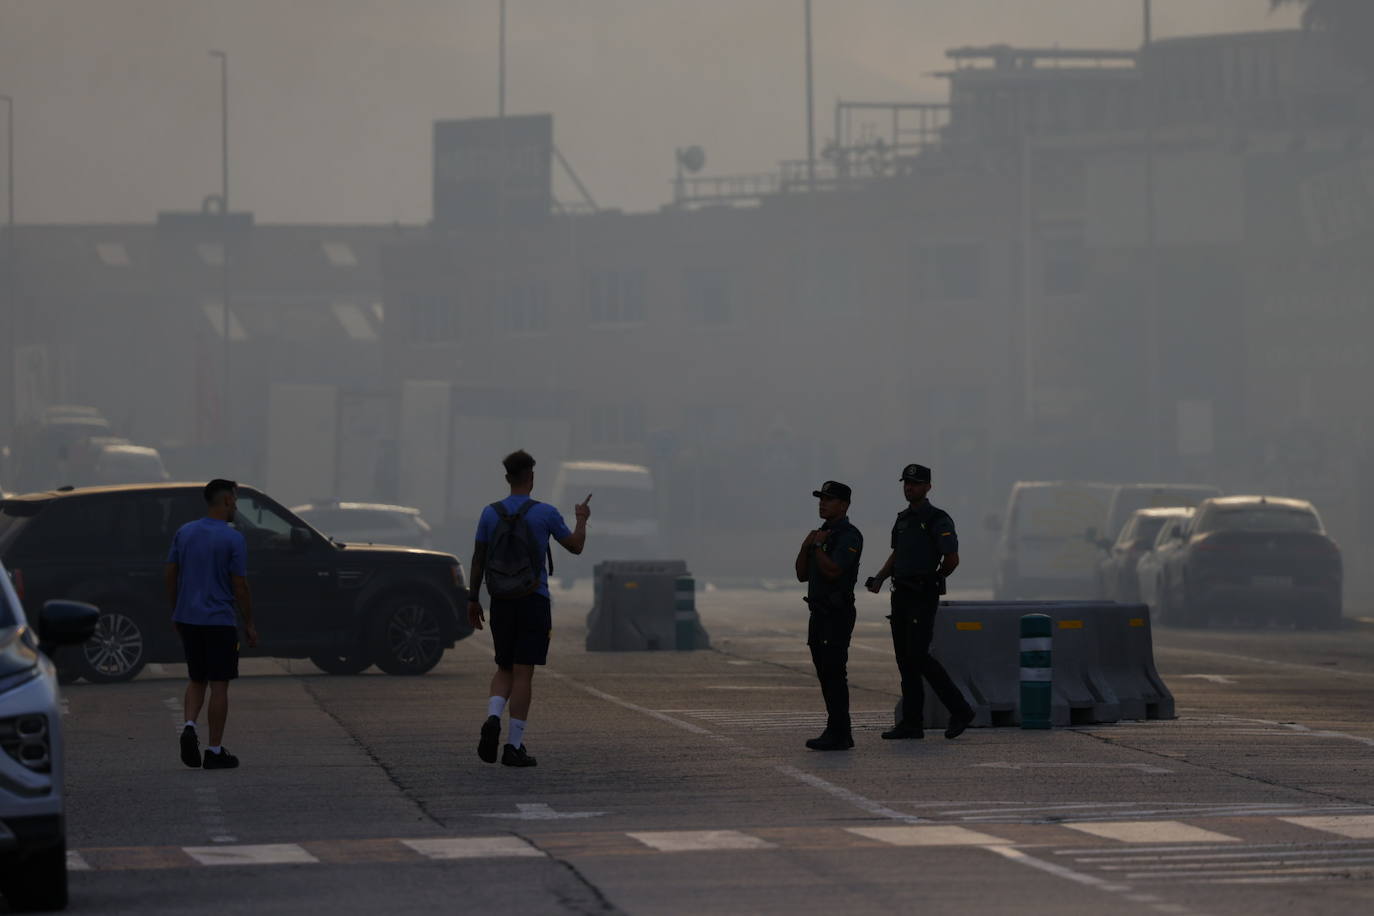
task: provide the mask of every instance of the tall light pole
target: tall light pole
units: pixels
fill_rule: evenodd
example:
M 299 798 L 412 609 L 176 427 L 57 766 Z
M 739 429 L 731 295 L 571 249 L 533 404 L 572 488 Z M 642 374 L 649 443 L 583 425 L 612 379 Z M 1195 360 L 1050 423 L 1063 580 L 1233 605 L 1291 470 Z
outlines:
M 1155 186 L 1155 88 L 1153 84 L 1154 68 L 1152 50 L 1152 0 L 1143 0 L 1143 37 L 1140 69 L 1143 107 L 1145 148 L 1144 154 L 1146 278 L 1147 368 L 1152 472 L 1156 479 L 1162 479 L 1163 436 L 1161 426 L 1163 419 L 1162 369 L 1161 364 L 1161 323 L 1158 311 L 1158 268 Z
M 498 117 L 505 118 L 506 64 L 506 0 L 500 0 L 499 9 L 499 40 L 498 63 Z
M 812 7 L 811 0 L 804 0 L 805 24 L 805 56 L 807 155 L 808 192 L 815 192 L 815 146 L 814 123 L 813 84 L 812 25 Z
M 4 381 L 11 393 L 9 399 L 9 437 L 12 442 L 18 422 L 17 359 L 18 350 L 16 337 L 18 308 L 16 276 L 17 270 L 15 209 L 14 160 L 14 98 L 8 95 L 0 95 L 0 100 L 6 104 L 7 221 L 6 242 L 6 297 L 7 315 L 6 332 L 8 340 L 8 366 L 9 378 Z
M 209 55 L 220 60 L 221 68 L 221 169 L 222 173 L 220 227 L 221 231 L 221 297 L 222 301 L 223 371 L 220 413 L 224 439 L 226 443 L 232 442 L 232 431 L 230 405 L 231 391 L 231 322 L 229 260 L 229 215 L 230 211 L 229 192 L 228 123 L 228 59 L 225 51 L 212 50 Z

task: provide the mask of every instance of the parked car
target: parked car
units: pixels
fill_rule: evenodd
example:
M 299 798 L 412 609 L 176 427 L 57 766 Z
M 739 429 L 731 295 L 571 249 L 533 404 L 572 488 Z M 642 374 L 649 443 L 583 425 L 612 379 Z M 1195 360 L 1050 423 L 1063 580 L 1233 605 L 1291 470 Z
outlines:
M 432 548 L 432 530 L 417 508 L 376 503 L 329 500 L 323 500 L 295 507 L 291 510 L 317 530 L 344 544 L 382 544 L 417 547 L 427 549 Z
M 999 600 L 1026 598 L 1088 598 L 1094 596 L 1099 548 L 1084 538 L 1085 530 L 1102 526 L 1115 485 L 1089 482 L 1019 482 L 1013 484 L 1004 518 L 989 517 L 986 527 L 1000 532 L 995 552 L 994 597 Z
M 0 887 L 12 910 L 54 910 L 66 907 L 68 896 L 66 862 L 63 722 L 55 666 L 48 656 L 58 645 L 83 643 L 90 638 L 99 612 L 90 605 L 56 600 L 46 601 L 40 614 L 38 633 L 30 625 L 8 574 L 0 566 L 0 749 L 0 821 L 6 841 L 0 848 Z
M 1163 559 L 1159 591 L 1160 614 L 1164 623 L 1188 626 L 1207 626 L 1211 621 L 1235 620 L 1247 623 L 1281 622 L 1305 628 L 1338 626 L 1342 620 L 1342 555 L 1311 503 L 1302 500 L 1260 496 L 1235 496 L 1204 500 L 1180 535 L 1181 543 Z
M 1137 509 L 1185 506 L 1194 507 L 1204 499 L 1223 495 L 1216 486 L 1197 484 L 1162 484 L 1139 483 L 1117 485 L 1110 501 L 1104 526 L 1094 533 L 1113 542 L 1118 537 L 1122 527 Z
M 1159 531 L 1168 519 L 1185 517 L 1192 512 L 1190 507 L 1136 509 L 1121 529 L 1115 541 L 1100 539 L 1098 543 L 1105 553 L 1098 564 L 1098 596 L 1108 600 L 1132 603 L 1140 601 L 1140 587 L 1136 569 L 1142 556 L 1152 549 Z
M 1139 601 L 1149 607 L 1152 619 L 1160 620 L 1158 594 L 1163 565 L 1169 553 L 1183 544 L 1179 534 L 1195 511 L 1190 508 L 1177 515 L 1166 518 L 1150 548 L 1139 558 L 1135 575 L 1139 590 Z
M 461 565 L 451 555 L 399 547 L 336 544 L 257 489 L 239 487 L 236 524 L 248 543 L 249 580 L 262 641 L 254 655 L 310 659 L 328 673 L 358 673 L 373 663 L 390 674 L 421 674 L 437 664 L 444 650 L 472 632 L 464 613 L 466 589 Z M 40 603 L 52 597 L 78 598 L 101 606 L 95 636 L 59 662 L 74 675 L 96 683 L 132 679 L 149 662 L 181 662 L 182 649 L 170 625 L 162 572 L 173 533 L 184 523 L 205 515 L 201 484 L 173 483 L 75 489 L 13 497 L 0 502 L 0 559 L 9 566 L 23 599 Z

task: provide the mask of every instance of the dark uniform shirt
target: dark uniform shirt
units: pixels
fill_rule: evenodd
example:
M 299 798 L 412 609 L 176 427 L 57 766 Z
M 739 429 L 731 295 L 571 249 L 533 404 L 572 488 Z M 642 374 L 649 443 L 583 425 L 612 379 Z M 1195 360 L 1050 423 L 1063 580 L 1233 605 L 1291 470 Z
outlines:
M 938 570 L 941 556 L 958 552 L 958 541 L 953 521 L 949 515 L 926 500 L 919 506 L 902 511 L 897 517 L 892 531 L 891 546 L 894 552 L 892 575 L 896 579 L 931 575 Z
M 830 534 L 819 550 L 840 567 L 841 573 L 836 579 L 829 579 L 821 571 L 813 556 L 809 566 L 807 603 L 810 609 L 810 620 L 808 630 L 808 645 L 847 645 L 855 622 L 854 592 L 863 546 L 863 539 L 859 530 L 846 518 L 826 522 L 821 528 Z

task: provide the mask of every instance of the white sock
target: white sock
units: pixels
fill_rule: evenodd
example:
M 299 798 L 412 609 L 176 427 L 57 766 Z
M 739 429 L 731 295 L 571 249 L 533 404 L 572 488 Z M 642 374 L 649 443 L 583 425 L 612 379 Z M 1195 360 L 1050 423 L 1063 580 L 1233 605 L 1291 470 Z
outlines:
M 498 696 L 493 696 L 489 698 L 488 709 L 488 715 L 500 717 L 506 704 L 506 698 Z
M 213 746 L 207 748 L 208 751 L 217 755 L 222 752 L 222 746 Z
M 190 727 L 194 732 L 196 729 L 196 724 L 194 720 L 188 720 L 184 723 L 184 727 Z
M 509 721 L 509 744 L 516 748 L 522 747 L 523 734 L 526 726 L 525 720 L 516 719 L 512 717 Z

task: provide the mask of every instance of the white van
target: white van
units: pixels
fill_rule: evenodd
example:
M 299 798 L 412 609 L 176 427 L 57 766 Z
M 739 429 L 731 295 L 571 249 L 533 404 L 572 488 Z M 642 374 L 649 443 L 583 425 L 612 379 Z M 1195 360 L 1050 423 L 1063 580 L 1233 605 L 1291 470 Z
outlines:
M 1102 529 L 1116 485 L 1092 482 L 1021 482 L 1013 484 L 997 545 L 994 578 L 994 597 L 999 600 L 1030 598 L 1088 599 L 1094 595 L 1099 547 L 1084 536 L 1089 529 Z
M 588 539 L 589 555 L 601 559 L 646 559 L 655 557 L 661 548 L 656 489 L 651 472 L 645 466 L 602 461 L 567 461 L 559 465 L 549 499 L 571 525 L 574 506 L 591 494 L 592 520 Z M 566 588 L 577 575 L 589 575 L 592 567 L 565 554 L 555 553 L 555 575 L 561 578 Z

